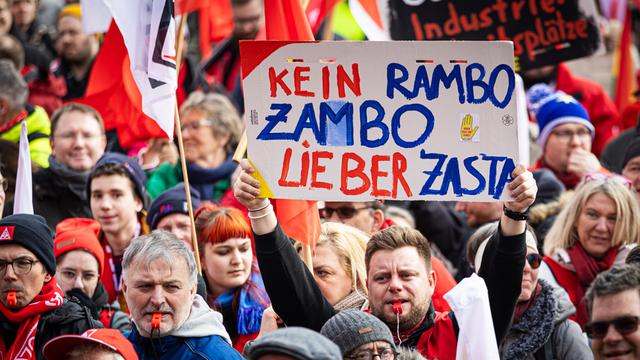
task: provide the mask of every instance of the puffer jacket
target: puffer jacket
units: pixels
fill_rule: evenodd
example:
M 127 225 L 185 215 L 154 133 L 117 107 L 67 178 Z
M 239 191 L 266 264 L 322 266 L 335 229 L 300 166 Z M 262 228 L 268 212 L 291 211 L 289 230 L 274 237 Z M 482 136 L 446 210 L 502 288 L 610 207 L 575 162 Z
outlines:
M 189 317 L 179 328 L 164 336 L 150 338 L 141 336 L 134 325 L 131 332 L 125 335 L 133 345 L 140 360 L 153 359 L 166 360 L 209 359 L 243 359 L 239 353 L 231 347 L 231 341 L 222 323 L 222 316 L 210 308 L 202 297 L 196 295 Z
M 575 313 L 575 308 L 564 290 L 552 287 L 543 280 L 539 280 L 542 290 L 539 296 L 533 304 L 524 314 L 520 321 L 512 325 L 512 326 L 500 347 L 500 358 L 504 360 L 586 360 L 594 358 L 578 324 L 568 318 Z

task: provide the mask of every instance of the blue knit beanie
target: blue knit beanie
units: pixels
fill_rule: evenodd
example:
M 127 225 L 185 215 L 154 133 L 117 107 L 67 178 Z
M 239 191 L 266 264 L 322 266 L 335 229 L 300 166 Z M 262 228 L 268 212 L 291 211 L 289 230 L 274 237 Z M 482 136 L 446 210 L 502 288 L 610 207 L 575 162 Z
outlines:
M 170 214 L 179 213 L 188 215 L 188 207 L 184 183 L 181 182 L 160 194 L 152 203 L 147 214 L 147 222 L 153 231 L 156 229 L 161 219 Z M 195 189 L 191 187 L 190 189 L 193 209 L 195 211 L 200 205 L 200 193 Z
M 595 135 L 595 130 L 589 119 L 586 109 L 573 97 L 561 91 L 557 91 L 553 92 L 547 85 L 541 84 L 536 84 L 526 93 L 531 110 L 535 113 L 535 117 L 540 129 L 540 133 L 537 140 L 540 147 L 544 148 L 547 140 L 553 129 L 561 124 L 572 123 L 577 123 L 586 126 L 589 130 L 592 137 Z
M 129 179 L 132 181 L 136 193 L 141 200 L 145 209 L 148 208 L 149 199 L 146 190 L 147 177 L 144 171 L 137 162 L 137 161 L 123 154 L 112 152 L 105 152 L 102 156 L 96 163 L 91 171 L 86 187 L 87 193 L 87 198 L 91 200 L 91 185 L 93 178 L 93 176 L 96 170 L 108 164 L 119 165 L 125 169 Z

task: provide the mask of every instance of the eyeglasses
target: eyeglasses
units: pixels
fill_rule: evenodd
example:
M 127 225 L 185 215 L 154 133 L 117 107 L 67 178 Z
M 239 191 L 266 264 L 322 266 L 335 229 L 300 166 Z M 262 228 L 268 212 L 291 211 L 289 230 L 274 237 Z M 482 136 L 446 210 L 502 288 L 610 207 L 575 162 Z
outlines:
M 585 326 L 585 330 L 588 336 L 592 339 L 603 339 L 606 335 L 609 329 L 610 325 L 613 325 L 617 332 L 618 332 L 622 335 L 627 335 L 637 331 L 640 319 L 638 316 L 623 316 L 610 321 L 605 321 L 591 322 Z
M 32 268 L 35 263 L 40 261 L 27 258 L 18 258 L 10 262 L 6 261 L 0 261 L 0 274 L 5 275 L 8 267 L 10 264 L 15 274 L 21 276 L 29 274 Z
M 7 178 L 2 178 L 4 179 L 0 180 L 0 185 L 2 189 L 2 190 L 6 192 L 8 189 L 9 182 Z
M 396 354 L 392 348 L 385 348 L 383 349 L 378 349 L 378 352 L 374 352 L 373 350 L 363 350 L 359 351 L 353 355 L 345 357 L 354 360 L 371 360 L 375 357 L 379 357 L 382 360 L 391 360 L 395 359 Z
M 334 208 L 329 208 L 325 207 L 325 208 L 319 210 L 321 219 L 326 219 L 331 218 L 334 212 L 337 213 L 338 217 L 342 220 L 346 220 L 351 218 L 356 215 L 359 211 L 373 208 L 370 206 L 366 206 L 358 208 L 347 206 L 340 207 Z
M 632 181 L 622 176 L 615 174 L 606 174 L 599 172 L 593 172 L 587 173 L 584 177 L 584 184 L 593 181 L 610 181 L 615 182 L 628 188 L 628 189 L 632 189 Z
M 591 139 L 591 132 L 586 129 L 581 129 L 577 131 L 565 130 L 552 131 L 551 133 L 558 138 L 561 142 L 569 142 L 576 136 L 581 140 L 586 140 L 587 138 Z
M 210 126 L 214 123 L 210 120 L 206 119 L 202 119 L 202 120 L 187 124 L 182 124 L 181 127 L 181 131 L 184 132 L 187 130 L 197 130 L 202 127 L 206 126 Z
M 527 262 L 528 262 L 532 269 L 536 269 L 540 267 L 542 260 L 542 256 L 538 254 L 534 253 L 530 254 L 529 253 L 526 257 Z

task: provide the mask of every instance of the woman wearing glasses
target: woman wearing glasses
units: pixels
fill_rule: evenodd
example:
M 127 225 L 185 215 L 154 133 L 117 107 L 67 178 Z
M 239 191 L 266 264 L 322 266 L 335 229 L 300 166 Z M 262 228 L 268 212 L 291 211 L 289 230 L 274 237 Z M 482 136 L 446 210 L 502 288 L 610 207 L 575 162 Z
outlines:
M 547 234 L 544 245 L 544 263 L 540 270 L 540 277 L 552 284 L 564 288 L 568 293 L 577 310 L 576 320 L 582 327 L 588 322 L 588 314 L 583 300 L 585 292 L 599 273 L 624 262 L 631 245 L 640 244 L 640 208 L 630 187 L 629 181 L 619 176 L 607 176 L 599 174 L 588 174 L 577 189 L 572 199 L 561 212 Z
M 568 318 L 575 314 L 575 309 L 564 290 L 550 285 L 542 279 L 538 279 L 539 268 L 542 262 L 542 257 L 538 251 L 534 231 L 528 225 L 526 237 L 527 253 L 525 265 L 523 271 L 521 291 L 515 311 L 512 325 L 500 346 L 500 358 L 504 360 L 555 359 L 564 360 L 568 359 L 583 360 L 593 359 L 593 355 L 583 336 L 579 325 Z M 497 223 L 489 223 L 478 229 L 468 241 L 468 260 L 478 273 L 482 263 L 482 256 L 488 239 L 497 228 Z
M 238 114 L 228 98 L 219 94 L 207 94 L 197 91 L 190 95 L 180 109 L 182 134 L 184 142 L 188 176 L 191 186 L 200 192 L 202 200 L 217 200 L 229 189 L 231 182 L 231 177 L 237 166 L 231 159 L 242 132 L 242 123 Z M 154 199 L 163 192 L 181 182 L 183 177 L 180 163 L 175 165 L 167 163 L 160 166 L 151 174 L 147 183 L 148 194 Z
M 218 207 L 210 203 L 205 203 L 196 211 L 195 218 L 196 231 L 202 264 L 204 277 L 207 284 L 207 301 L 210 307 L 222 313 L 225 327 L 231 338 L 234 348 L 241 353 L 246 342 L 256 338 L 260 329 L 264 310 L 270 306 L 270 301 L 265 289 L 252 249 L 251 228 L 241 212 L 234 208 L 226 208 Z

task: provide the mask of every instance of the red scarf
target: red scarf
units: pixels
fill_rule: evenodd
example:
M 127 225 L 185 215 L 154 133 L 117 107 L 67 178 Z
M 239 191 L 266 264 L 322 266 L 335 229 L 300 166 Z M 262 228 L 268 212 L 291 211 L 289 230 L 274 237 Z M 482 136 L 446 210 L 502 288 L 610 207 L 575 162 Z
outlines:
M 105 265 L 100 279 L 108 295 L 108 303 L 110 304 L 114 302 L 117 298 L 120 291 L 120 283 L 116 273 L 115 265 L 113 259 L 113 253 L 111 248 L 106 241 L 102 245 L 104 252 L 104 263 Z
M 537 283 L 536 287 L 531 295 L 529 300 L 525 301 L 519 302 L 516 306 L 514 314 L 514 322 L 518 323 L 524 314 L 532 305 L 540 295 L 542 289 L 541 284 Z
M 588 323 L 588 315 L 585 302 L 583 300 L 584 294 L 595 278 L 600 272 L 605 271 L 612 267 L 616 257 L 619 251 L 619 247 L 615 247 L 609 250 L 602 259 L 596 259 L 588 254 L 580 242 L 576 242 L 571 248 L 567 249 L 567 252 L 575 269 L 579 284 L 576 295 L 577 318 L 579 323 L 584 324 Z
M 0 360 L 27 359 L 35 359 L 37 350 L 33 350 L 38 322 L 42 314 L 60 307 L 63 303 L 63 292 L 53 277 L 49 282 L 44 284 L 41 293 L 34 298 L 31 303 L 17 311 L 13 311 L 7 308 L 0 302 L 0 311 L 8 321 L 14 324 L 20 324 L 16 337 L 12 345 L 8 349 L 1 336 L 0 339 Z

